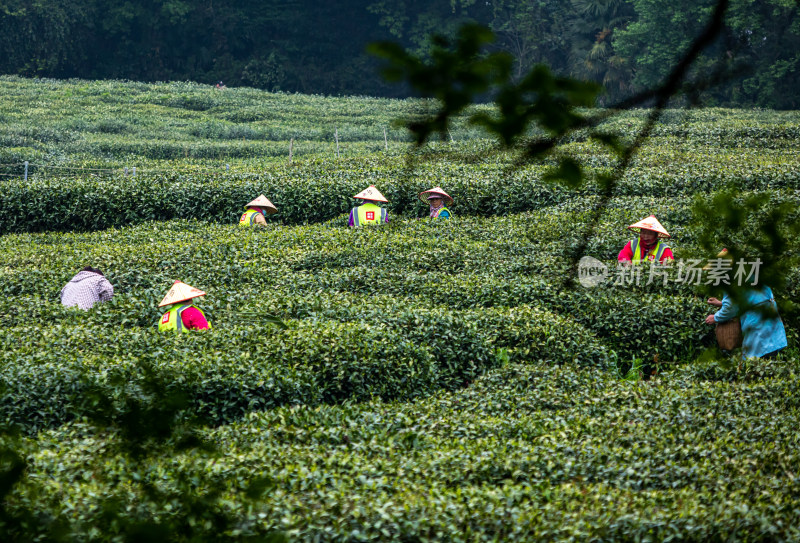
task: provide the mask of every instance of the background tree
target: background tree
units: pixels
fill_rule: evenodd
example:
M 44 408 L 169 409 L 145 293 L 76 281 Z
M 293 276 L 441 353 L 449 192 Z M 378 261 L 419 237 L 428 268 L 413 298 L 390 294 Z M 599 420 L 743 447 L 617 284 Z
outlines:
M 571 5 L 552 0 L 544 0 L 537 2 L 522 2 L 497 0 L 492 3 L 492 19 L 489 26 L 497 34 L 496 48 L 508 52 L 515 60 L 515 68 L 514 77 L 519 79 L 536 64 L 546 64 L 559 73 L 568 70 L 570 34 L 569 22 L 572 15 Z
M 137 3 L 124 0 L 0 0 L 0 73 L 45 77 L 118 78 L 144 81 L 189 80 L 212 83 L 221 79 L 228 84 L 304 93 L 351 94 L 402 97 L 413 94 L 408 86 L 386 84 L 377 74 L 375 60 L 364 52 L 368 43 L 390 39 L 420 58 L 430 58 L 432 50 L 428 37 L 432 32 L 453 40 L 462 24 L 470 22 L 488 26 L 497 37 L 486 52 L 508 52 L 513 60 L 512 78 L 520 80 L 537 64 L 546 64 L 555 74 L 601 83 L 607 91 L 599 97 L 600 103 L 610 103 L 659 82 L 701 29 L 713 8 L 713 0 L 662 2 L 654 0 L 428 0 L 344 0 L 329 4 L 310 0 L 143 0 Z M 717 104 L 785 108 L 799 107 L 800 19 L 796 0 L 733 0 L 716 42 L 693 63 L 694 74 L 706 74 L 709 66 L 722 58 L 738 75 L 702 95 Z
M 94 0 L 54 0 L 50 2 L 27 0 L 3 0 L 0 4 L 0 72 L 55 77 L 69 77 L 82 71 L 91 57 L 91 42 L 86 38 L 97 30 L 98 14 Z
M 571 4 L 572 12 L 569 25 L 570 33 L 570 74 L 578 78 L 601 83 L 612 98 L 622 96 L 629 90 L 631 77 L 630 58 L 618 55 L 612 43 L 616 31 L 625 27 L 633 18 L 634 14 L 630 0 L 572 0 Z
M 713 45 L 704 52 L 693 67 L 691 77 L 705 77 L 712 65 L 729 64 L 741 74 L 704 93 L 706 103 L 733 105 L 756 105 L 765 107 L 794 108 L 800 104 L 797 90 L 800 86 L 800 16 L 797 3 L 792 0 L 733 0 L 724 21 L 724 26 Z M 711 0 L 694 1 L 680 0 L 670 3 L 670 9 L 664 9 L 664 4 L 655 0 L 632 0 L 636 14 L 632 23 L 615 34 L 614 45 L 622 56 L 632 59 L 635 73 L 632 84 L 639 89 L 654 85 L 663 78 L 700 29 L 716 4 Z

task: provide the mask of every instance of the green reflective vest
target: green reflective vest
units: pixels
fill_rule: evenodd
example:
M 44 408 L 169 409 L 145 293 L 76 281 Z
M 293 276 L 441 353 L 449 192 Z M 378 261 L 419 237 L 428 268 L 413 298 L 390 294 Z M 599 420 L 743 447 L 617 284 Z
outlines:
M 194 306 L 190 303 L 185 303 L 183 304 L 177 304 L 169 311 L 163 314 L 159 322 L 158 328 L 159 332 L 173 331 L 180 332 L 188 331 L 188 329 L 184 327 L 181 317 L 182 312 L 187 308 Z M 205 315 L 203 311 L 195 306 L 195 307 L 205 318 Z M 211 324 L 209 322 L 209 329 L 211 328 Z
M 262 212 L 251 209 L 247 209 L 244 214 L 240 217 L 239 225 L 243 227 L 249 227 L 253 225 L 257 215 L 261 214 Z
M 384 209 L 372 203 L 367 203 L 355 208 L 354 219 L 354 226 L 361 226 L 369 224 L 381 224 L 385 222 L 387 211 Z
M 645 260 L 650 261 L 660 262 L 662 256 L 664 252 L 668 247 L 661 239 L 658 239 L 657 243 L 645 256 Z M 633 254 L 632 261 L 633 264 L 639 264 L 641 261 L 640 239 L 637 237 L 632 243 Z
M 451 218 L 452 216 L 452 212 L 447 208 L 443 206 L 437 210 L 436 209 L 435 215 L 431 218 L 440 218 L 441 213 L 445 211 L 449 214 L 446 216 L 441 217 L 442 218 Z

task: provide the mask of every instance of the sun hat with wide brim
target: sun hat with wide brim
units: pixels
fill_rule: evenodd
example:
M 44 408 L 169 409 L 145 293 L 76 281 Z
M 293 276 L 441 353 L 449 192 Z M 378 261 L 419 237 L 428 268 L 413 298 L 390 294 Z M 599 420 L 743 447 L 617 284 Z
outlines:
M 200 290 L 190 286 L 178 280 L 176 280 L 164 298 L 158 306 L 161 307 L 189 300 L 197 297 L 206 295 L 206 293 Z
M 260 196 L 247 204 L 246 203 L 245 209 L 252 207 L 260 207 L 264 209 L 267 214 L 275 214 L 278 210 L 272 203 L 265 195 L 261 194 Z
M 635 223 L 627 227 L 637 233 L 644 229 L 653 231 L 657 233 L 659 238 L 670 238 L 670 235 L 653 214 L 650 216 Z
M 452 197 L 447 194 L 444 190 L 437 186 L 431 189 L 419 193 L 419 199 L 424 203 L 428 203 L 428 200 L 435 198 L 441 198 L 445 201 L 446 205 L 452 205 L 454 201 Z
M 388 201 L 380 192 L 374 185 L 370 185 L 369 187 L 353 197 L 359 199 L 384 202 L 384 203 L 388 203 Z

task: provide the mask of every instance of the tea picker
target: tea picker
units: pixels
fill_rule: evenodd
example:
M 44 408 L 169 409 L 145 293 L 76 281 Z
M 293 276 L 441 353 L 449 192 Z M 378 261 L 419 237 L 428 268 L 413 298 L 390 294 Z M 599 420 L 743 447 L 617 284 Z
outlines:
M 211 328 L 202 310 L 193 305 L 193 299 L 207 294 L 180 281 L 176 280 L 158 307 L 173 305 L 167 312 L 163 314 L 159 322 L 158 328 L 160 332 L 185 332 L 189 330 L 199 330 Z
M 349 217 L 348 226 L 353 227 L 358 227 L 368 225 L 378 225 L 388 223 L 388 211 L 384 208 L 379 207 L 378 203 L 388 203 L 388 201 L 373 184 L 371 186 L 354 196 L 354 198 L 364 200 L 363 204 L 351 209 Z
M 445 219 L 451 218 L 452 214 L 446 205 L 452 205 L 454 200 L 444 190 L 437 186 L 426 191 L 421 192 L 418 197 L 424 203 L 429 204 L 430 218 Z
M 70 307 L 77 307 L 83 310 L 90 310 L 97 302 L 106 302 L 112 299 L 114 292 L 113 286 L 99 269 L 87 266 L 75 275 L 62 289 L 60 293 L 60 299 L 63 306 Z
M 720 309 L 705 318 L 705 324 L 716 324 L 716 333 L 721 350 L 729 351 L 741 345 L 743 358 L 771 358 L 788 345 L 784 325 L 779 315 L 773 292 L 769 286 L 756 284 L 755 276 L 748 276 L 740 293 L 742 306 L 736 303 L 731 295 L 726 291 L 721 301 L 713 297 L 706 300 L 709 304 Z M 726 269 L 730 269 L 733 260 L 724 248 L 704 269 L 712 269 L 714 262 L 719 263 L 727 261 Z M 741 258 L 740 263 L 745 263 Z
M 672 251 L 663 240 L 671 237 L 655 216 L 651 215 L 629 226 L 628 229 L 638 233 L 637 238 L 627 243 L 618 255 L 618 262 L 638 264 L 644 261 L 654 261 L 662 263 L 668 260 L 675 260 Z
M 268 198 L 262 194 L 259 197 L 253 200 L 246 205 L 244 214 L 240 217 L 239 225 L 243 227 L 250 227 L 257 225 L 266 226 L 265 216 L 277 213 L 277 209 Z

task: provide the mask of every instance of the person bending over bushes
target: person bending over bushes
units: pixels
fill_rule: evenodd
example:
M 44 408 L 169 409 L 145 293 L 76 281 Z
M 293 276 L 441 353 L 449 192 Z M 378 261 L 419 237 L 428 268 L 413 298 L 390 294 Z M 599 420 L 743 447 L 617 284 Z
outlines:
M 771 358 L 788 345 L 785 329 L 778 312 L 773 292 L 769 286 L 754 284 L 754 280 L 748 277 L 747 283 L 744 288 L 742 298 L 743 306 L 737 305 L 731 296 L 726 292 L 721 301 L 713 296 L 706 301 L 711 305 L 720 308 L 717 312 L 708 316 L 704 319 L 706 324 L 724 324 L 738 318 L 740 322 L 741 332 L 741 345 L 744 358 Z M 718 260 L 725 259 L 732 261 L 728 255 L 727 249 L 723 249 L 717 256 Z M 710 269 L 710 264 L 703 269 Z
M 75 275 L 62 289 L 60 293 L 61 304 L 67 307 L 77 307 L 83 310 L 89 310 L 96 302 L 106 302 L 112 299 L 114 292 L 113 286 L 99 269 L 87 266 Z

